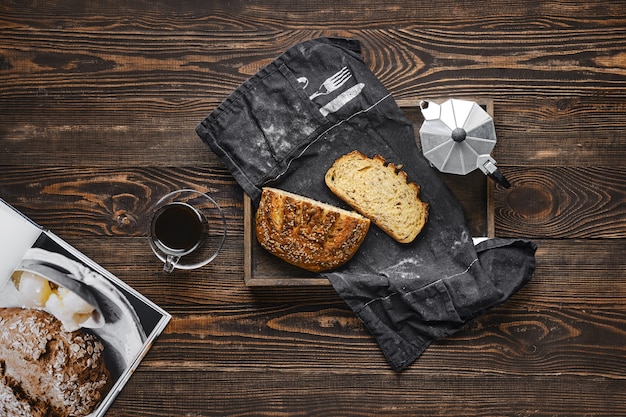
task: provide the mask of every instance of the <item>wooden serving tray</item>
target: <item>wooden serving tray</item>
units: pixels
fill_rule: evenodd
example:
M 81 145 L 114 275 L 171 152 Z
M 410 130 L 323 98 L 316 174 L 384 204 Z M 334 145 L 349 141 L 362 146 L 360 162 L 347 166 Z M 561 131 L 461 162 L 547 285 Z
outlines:
M 325 278 L 287 263 L 266 251 L 258 242 L 255 235 L 254 210 L 250 198 L 244 193 L 244 278 L 247 286 L 307 286 L 330 285 L 329 281 Z M 481 171 L 477 170 L 465 176 L 438 173 L 462 206 L 466 217 L 468 226 L 473 237 L 494 237 L 494 209 L 493 199 L 494 185 Z M 418 149 L 422 151 L 419 141 L 419 130 L 423 122 L 423 118 L 418 102 L 397 100 L 399 105 L 409 120 L 413 122 Z M 482 106 L 493 117 L 493 101 L 474 100 Z M 445 100 L 434 100 L 439 103 Z

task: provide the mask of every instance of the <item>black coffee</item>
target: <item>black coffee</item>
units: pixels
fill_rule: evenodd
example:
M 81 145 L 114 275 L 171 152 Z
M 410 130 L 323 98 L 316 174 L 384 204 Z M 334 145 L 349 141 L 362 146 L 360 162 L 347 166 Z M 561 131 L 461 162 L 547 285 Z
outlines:
M 184 203 L 174 202 L 164 207 L 157 213 L 153 222 L 153 238 L 167 249 L 177 252 L 188 252 L 193 250 L 201 241 L 203 233 L 203 222 L 200 214 L 190 206 Z

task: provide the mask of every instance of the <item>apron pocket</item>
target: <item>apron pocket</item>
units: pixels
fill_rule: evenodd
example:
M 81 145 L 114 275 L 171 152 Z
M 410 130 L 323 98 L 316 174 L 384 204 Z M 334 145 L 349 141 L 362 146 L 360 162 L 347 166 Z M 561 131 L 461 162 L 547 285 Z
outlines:
M 235 168 L 239 175 L 246 177 L 244 183 L 249 183 L 260 189 L 266 179 L 286 168 L 291 160 L 313 139 L 319 128 L 327 123 L 327 119 L 322 116 L 318 109 L 308 98 L 304 89 L 295 76 L 285 64 L 270 65 L 246 82 L 237 90 L 211 115 L 202 124 L 207 132 L 199 132 L 205 141 L 213 148 L 218 147 L 215 153 L 224 155 Z

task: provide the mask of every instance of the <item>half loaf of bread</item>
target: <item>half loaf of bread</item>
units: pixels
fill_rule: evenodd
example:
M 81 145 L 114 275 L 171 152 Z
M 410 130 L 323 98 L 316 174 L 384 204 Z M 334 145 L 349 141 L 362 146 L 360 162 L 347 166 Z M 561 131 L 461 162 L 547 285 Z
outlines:
M 376 155 L 372 159 L 356 150 L 337 159 L 325 175 L 325 181 L 331 191 L 360 213 L 369 218 L 384 231 L 400 243 L 411 243 L 423 228 L 427 221 L 429 205 L 419 199 L 420 186 L 413 182 L 408 182 L 407 175 L 400 167 L 386 161 L 383 157 Z
M 349 211 L 299 195 L 274 188 L 266 188 L 262 190 L 260 202 L 255 217 L 257 238 L 261 245 L 271 253 L 289 263 L 313 272 L 323 272 L 339 267 L 352 258 L 365 238 L 371 221 L 355 212 Z
M 51 417 L 86 416 L 94 410 L 106 395 L 112 385 L 111 376 L 105 364 L 104 347 L 97 336 L 80 330 L 73 332 L 63 331 L 61 322 L 51 315 L 41 310 L 16 308 L 0 308 L 0 416 L 44 416 Z

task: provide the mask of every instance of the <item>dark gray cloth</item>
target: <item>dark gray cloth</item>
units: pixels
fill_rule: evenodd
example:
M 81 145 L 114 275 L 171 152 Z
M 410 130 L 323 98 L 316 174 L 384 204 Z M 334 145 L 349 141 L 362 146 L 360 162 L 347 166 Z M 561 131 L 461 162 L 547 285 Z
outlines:
M 244 83 L 196 127 L 197 134 L 220 158 L 253 201 L 257 204 L 262 186 L 274 186 L 348 209 L 324 184 L 325 172 L 338 157 L 356 149 L 369 156 L 381 155 L 389 162 L 400 164 L 410 179 L 421 185 L 421 198 L 430 204 L 429 219 L 424 229 L 411 244 L 399 244 L 373 225 L 362 246 L 350 262 L 334 271 L 323 274 L 374 336 L 393 369 L 403 369 L 416 359 L 431 342 L 456 332 L 469 320 L 506 300 L 531 278 L 535 265 L 535 244 L 525 240 L 491 239 L 475 246 L 466 225 L 462 208 L 417 148 L 413 128 L 389 93 L 365 65 L 357 40 L 318 38 L 299 44 L 291 48 Z M 353 74 L 345 84 L 328 94 L 310 98 L 322 83 L 345 66 Z M 358 93 L 341 107 L 334 105 L 338 96 L 352 88 Z

